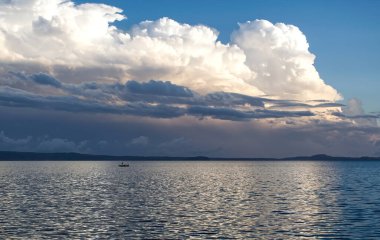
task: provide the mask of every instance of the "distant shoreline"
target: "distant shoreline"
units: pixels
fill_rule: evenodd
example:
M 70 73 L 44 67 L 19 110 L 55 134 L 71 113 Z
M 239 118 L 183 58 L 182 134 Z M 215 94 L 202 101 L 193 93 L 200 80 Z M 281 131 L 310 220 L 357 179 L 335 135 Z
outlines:
M 380 157 L 369 157 L 365 156 L 361 157 L 338 157 L 321 154 L 310 156 L 299 156 L 280 158 L 241 158 L 209 157 L 204 156 L 182 157 L 156 156 L 117 156 L 107 155 L 85 154 L 71 152 L 67 153 L 51 153 L 29 152 L 4 151 L 0 151 L 0 161 L 145 161 L 215 161 L 229 161 L 233 160 L 238 161 L 380 161 Z

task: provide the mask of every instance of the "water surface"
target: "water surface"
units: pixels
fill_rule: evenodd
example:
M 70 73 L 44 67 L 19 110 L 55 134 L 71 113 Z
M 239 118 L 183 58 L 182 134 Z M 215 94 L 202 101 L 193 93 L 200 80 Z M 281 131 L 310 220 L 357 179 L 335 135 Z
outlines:
M 281 238 L 325 238 L 380 239 L 380 162 L 325 162 L 321 161 L 247 162 L 222 161 L 218 162 L 154 162 L 142 161 L 130 162 L 130 168 L 118 168 L 118 162 L 0 162 L 0 238 L 40 239 L 63 238 L 258 238 L 266 239 Z

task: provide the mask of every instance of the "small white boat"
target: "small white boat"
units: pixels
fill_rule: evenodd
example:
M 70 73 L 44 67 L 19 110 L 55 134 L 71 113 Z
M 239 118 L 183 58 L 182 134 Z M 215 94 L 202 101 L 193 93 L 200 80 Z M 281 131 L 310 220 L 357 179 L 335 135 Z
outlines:
M 122 162 L 122 163 L 117 166 L 121 167 L 129 167 L 129 164 L 127 163 Z

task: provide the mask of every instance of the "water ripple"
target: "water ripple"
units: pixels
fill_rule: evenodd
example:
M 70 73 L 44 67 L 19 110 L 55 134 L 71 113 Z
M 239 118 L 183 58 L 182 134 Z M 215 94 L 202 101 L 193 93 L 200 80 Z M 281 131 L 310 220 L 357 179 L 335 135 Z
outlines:
M 0 238 L 25 239 L 100 238 L 156 238 L 186 238 L 229 239 L 254 238 L 261 239 L 317 238 L 338 239 L 380 239 L 380 178 L 378 174 L 380 163 L 376 162 L 290 162 L 131 162 L 131 167 L 126 169 L 117 167 L 117 162 L 0 162 Z

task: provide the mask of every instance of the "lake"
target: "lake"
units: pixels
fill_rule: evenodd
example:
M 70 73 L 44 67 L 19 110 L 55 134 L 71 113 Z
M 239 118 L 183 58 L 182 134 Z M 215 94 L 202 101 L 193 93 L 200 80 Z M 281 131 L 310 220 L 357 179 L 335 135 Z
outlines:
M 0 162 L 0 238 L 41 239 L 64 238 L 122 238 L 126 239 L 141 238 L 260 238 L 264 239 L 283 238 L 325 238 L 380 239 L 380 162 L 360 161 L 338 161 L 334 162 L 318 161 L 168 161 L 159 162 L 151 161 L 132 161 L 129 168 L 118 168 L 119 162 L 95 161 L 72 162 L 66 161 L 14 162 Z

